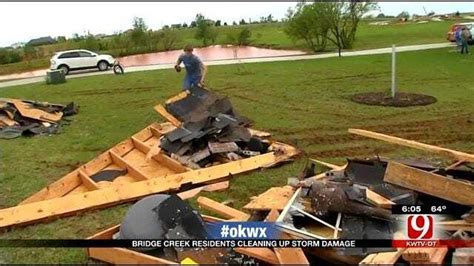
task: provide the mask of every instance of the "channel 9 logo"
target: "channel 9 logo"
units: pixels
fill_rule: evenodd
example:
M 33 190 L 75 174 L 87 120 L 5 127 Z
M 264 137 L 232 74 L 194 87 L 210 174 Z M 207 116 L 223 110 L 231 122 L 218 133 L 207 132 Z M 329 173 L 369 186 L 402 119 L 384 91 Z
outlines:
M 418 214 L 414 215 L 409 215 L 407 219 L 407 234 L 410 239 L 429 239 L 433 238 L 433 228 L 434 220 L 432 215 Z

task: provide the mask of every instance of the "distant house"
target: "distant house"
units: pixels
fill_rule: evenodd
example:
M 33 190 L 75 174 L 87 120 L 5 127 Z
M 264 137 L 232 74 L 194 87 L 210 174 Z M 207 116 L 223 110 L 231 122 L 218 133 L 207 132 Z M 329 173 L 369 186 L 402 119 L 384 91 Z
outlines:
M 15 49 L 23 47 L 25 44 L 24 42 L 16 42 L 18 43 L 11 44 L 11 47 Z
M 45 37 L 42 37 L 35 39 L 30 40 L 26 45 L 37 46 L 51 44 L 57 43 L 57 41 L 53 38 L 49 36 Z
M 182 24 L 171 24 L 171 28 L 174 29 L 178 29 L 182 27 Z

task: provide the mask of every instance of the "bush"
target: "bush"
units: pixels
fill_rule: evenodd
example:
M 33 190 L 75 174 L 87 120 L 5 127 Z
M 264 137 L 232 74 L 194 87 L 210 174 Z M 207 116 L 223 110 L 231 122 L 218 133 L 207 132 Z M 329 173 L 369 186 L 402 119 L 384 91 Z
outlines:
M 23 59 L 22 58 L 19 52 L 15 50 L 11 49 L 0 49 L 0 64 L 7 64 L 19 62 Z

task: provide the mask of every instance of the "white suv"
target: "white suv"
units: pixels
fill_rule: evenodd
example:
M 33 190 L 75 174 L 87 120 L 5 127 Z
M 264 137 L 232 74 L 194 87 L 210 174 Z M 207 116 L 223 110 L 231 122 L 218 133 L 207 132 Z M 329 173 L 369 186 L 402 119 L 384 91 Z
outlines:
M 97 68 L 101 71 L 104 71 L 115 64 L 115 59 L 110 55 L 100 55 L 96 53 L 86 50 L 70 50 L 68 51 L 58 52 L 54 54 L 50 61 L 51 63 L 50 69 L 55 70 L 63 70 L 64 73 L 67 74 L 72 70 L 89 69 L 93 68 Z

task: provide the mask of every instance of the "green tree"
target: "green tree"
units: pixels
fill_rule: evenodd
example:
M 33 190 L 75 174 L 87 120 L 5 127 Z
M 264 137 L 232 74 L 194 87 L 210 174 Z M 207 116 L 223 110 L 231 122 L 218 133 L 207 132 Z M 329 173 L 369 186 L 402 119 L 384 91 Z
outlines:
M 163 29 L 159 31 L 160 40 L 163 46 L 164 50 L 168 51 L 174 48 L 176 45 L 180 40 L 180 36 L 178 31 L 174 30 L 172 30 L 168 28 L 169 29 Z
M 209 24 L 205 17 L 201 14 L 197 14 L 196 17 L 195 21 L 197 29 L 195 36 L 196 39 L 201 40 L 202 40 L 204 46 L 215 43 L 216 39 L 217 39 L 218 33 L 213 25 L 209 25 Z
M 244 28 L 239 34 L 238 39 L 238 44 L 241 45 L 249 45 L 250 43 L 250 39 L 252 34 L 250 30 L 248 28 Z
M 344 1 L 328 2 L 317 2 L 310 4 L 301 3 L 297 5 L 296 10 L 289 10 L 286 32 L 290 37 L 297 40 L 301 39 L 305 41 L 308 47 L 315 51 L 322 50 L 326 47 L 326 42 L 329 41 L 337 47 L 340 55 L 342 49 L 351 49 L 355 40 L 355 36 L 358 25 L 364 14 L 377 8 L 377 4 L 370 2 L 361 2 L 353 0 L 349 2 Z
M 295 10 L 290 9 L 288 12 L 285 31 L 294 41 L 303 40 L 306 44 L 306 46 L 316 52 L 325 50 L 327 45 L 329 30 L 330 32 L 330 24 L 324 13 L 324 10 L 322 6 L 317 4 L 308 5 L 301 3 L 297 5 Z
M 133 21 L 131 34 L 131 38 L 134 44 L 138 46 L 145 46 L 146 44 L 147 38 L 147 33 L 148 28 L 144 21 L 144 19 L 139 17 L 134 17 Z

